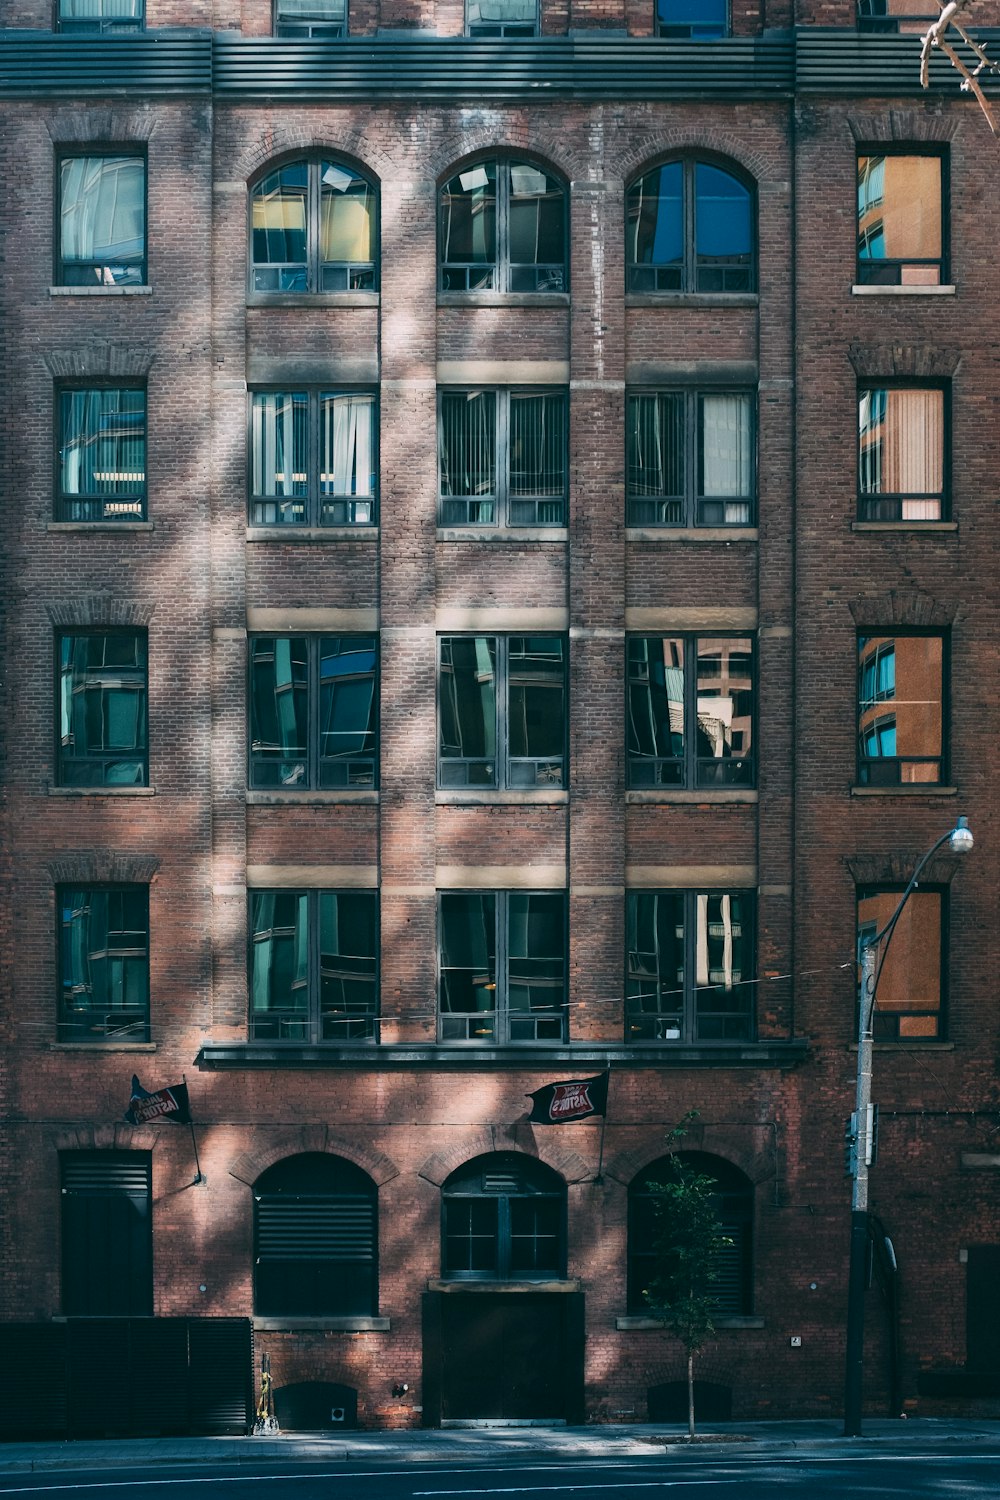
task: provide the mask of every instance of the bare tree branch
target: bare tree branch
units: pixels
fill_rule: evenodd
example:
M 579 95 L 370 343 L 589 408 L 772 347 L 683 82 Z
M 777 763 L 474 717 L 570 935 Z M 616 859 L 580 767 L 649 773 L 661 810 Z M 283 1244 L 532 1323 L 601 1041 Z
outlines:
M 978 78 L 982 72 L 1000 74 L 1000 61 L 991 59 L 982 46 L 971 37 L 956 18 L 961 9 L 961 0 L 938 0 L 942 10 L 939 18 L 932 24 L 922 39 L 920 66 L 920 80 L 923 88 L 929 88 L 929 72 L 931 52 L 935 49 L 942 51 L 962 77 L 961 89 L 974 95 L 995 136 L 1000 136 L 1000 124 L 993 106 L 986 97 Z M 945 37 L 951 26 L 978 61 L 972 69 L 954 48 L 954 44 Z

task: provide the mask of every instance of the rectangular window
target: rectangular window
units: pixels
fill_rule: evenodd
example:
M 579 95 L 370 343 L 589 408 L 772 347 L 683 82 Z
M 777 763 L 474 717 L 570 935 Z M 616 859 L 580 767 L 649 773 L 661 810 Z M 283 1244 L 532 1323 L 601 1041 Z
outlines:
M 942 388 L 879 386 L 859 389 L 859 519 L 870 521 L 938 521 L 947 518 L 945 477 L 946 433 L 946 398 Z
M 873 1033 L 876 1040 L 902 1041 L 939 1039 L 943 1034 L 945 957 L 947 949 L 947 890 L 923 884 L 911 894 L 893 928 L 891 943 L 876 954 L 876 984 Z M 904 887 L 874 886 L 857 888 L 857 927 L 859 944 L 884 928 L 897 906 Z
M 924 34 L 932 23 L 940 17 L 940 7 L 932 0 L 875 0 L 858 0 L 858 29 L 866 32 Z
M 143 30 L 145 23 L 145 11 L 144 0 L 57 0 L 57 30 L 64 33 L 127 33 Z
M 490 1044 L 558 1042 L 566 1039 L 566 905 L 564 892 L 517 892 L 445 892 L 439 896 L 439 1040 Z
M 532 37 L 538 35 L 537 0 L 467 0 L 467 35 L 478 37 Z
M 341 37 L 347 35 L 347 0 L 276 0 L 274 16 L 274 35 L 279 38 L 326 37 Z
M 889 787 L 899 785 L 942 782 L 945 771 L 944 708 L 946 661 L 945 637 L 938 635 L 913 633 L 886 637 L 861 635 L 858 639 L 858 780 L 860 785 Z
M 377 787 L 378 656 L 376 636 L 253 636 L 250 641 L 250 787 L 257 789 L 368 789 Z
M 900 154 L 859 154 L 858 159 L 858 256 L 857 279 L 860 284 L 885 285 L 937 285 L 946 280 L 945 216 L 946 161 L 941 153 Z
M 347 526 L 375 524 L 376 515 L 376 403 L 374 394 L 356 391 L 300 391 L 257 391 L 251 396 L 250 469 L 250 521 L 253 526 Z
M 657 22 L 657 34 L 662 37 L 697 40 L 713 40 L 723 38 L 729 34 L 728 0 L 657 0 L 656 10 Z
M 627 643 L 627 734 L 629 786 L 636 789 L 753 786 L 755 782 L 754 721 L 754 644 L 751 637 L 631 636 Z
M 153 1313 L 151 1153 L 136 1151 L 80 1151 L 61 1153 L 62 1314 L 72 1317 L 151 1317 Z
M 373 891 L 263 890 L 250 891 L 250 1036 L 253 1041 L 309 1043 L 377 1042 L 379 923 L 377 894 Z
M 65 633 L 57 637 L 57 720 L 58 724 L 57 779 L 58 785 L 87 787 L 140 786 L 148 785 L 147 714 L 147 638 L 143 631 L 110 632 Z
M 755 906 L 753 894 L 743 891 L 632 891 L 626 898 L 626 1039 L 633 1042 L 712 1041 L 752 1040 L 754 1030 Z
M 565 391 L 447 390 L 441 392 L 439 409 L 440 523 L 445 526 L 560 526 L 565 524 L 567 476 L 567 405 Z
M 146 283 L 146 158 L 136 154 L 63 156 L 58 163 L 59 199 L 59 247 L 58 282 L 70 286 L 96 286 L 137 285 Z
M 146 515 L 146 391 L 140 388 L 97 388 L 60 389 L 56 394 L 58 434 L 56 518 L 61 521 L 143 521 Z
M 148 889 L 143 886 L 57 887 L 59 994 L 58 1035 L 60 1041 L 126 1040 L 143 1042 L 149 1039 Z
M 746 526 L 755 523 L 754 399 L 750 392 L 704 392 L 680 391 L 632 393 L 627 400 L 627 492 L 628 524 L 636 526 Z
M 521 788 L 549 788 L 565 786 L 567 714 L 567 650 L 564 636 L 447 636 L 440 639 L 439 666 L 439 740 L 438 783 L 440 787 Z

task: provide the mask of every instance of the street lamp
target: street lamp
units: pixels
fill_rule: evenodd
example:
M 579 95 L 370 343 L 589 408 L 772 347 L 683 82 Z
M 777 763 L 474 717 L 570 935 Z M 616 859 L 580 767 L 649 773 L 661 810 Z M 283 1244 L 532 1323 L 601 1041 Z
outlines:
M 959 817 L 955 827 L 939 837 L 918 862 L 896 908 L 881 930 L 863 938 L 860 951 L 861 969 L 859 1004 L 856 1100 L 856 1143 L 853 1177 L 847 1322 L 844 1418 L 844 1436 L 861 1435 L 865 1305 L 868 1253 L 868 1174 L 873 1030 L 876 990 L 880 969 L 876 964 L 877 946 L 885 939 L 882 964 L 902 912 L 928 862 L 946 842 L 957 855 L 970 852 L 975 842 L 966 817 Z

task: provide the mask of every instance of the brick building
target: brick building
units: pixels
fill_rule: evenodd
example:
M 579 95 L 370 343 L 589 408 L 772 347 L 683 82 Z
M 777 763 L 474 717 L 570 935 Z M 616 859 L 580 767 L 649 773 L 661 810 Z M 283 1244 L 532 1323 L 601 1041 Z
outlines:
M 997 1008 L 984 989 L 996 959 L 997 801 L 989 786 L 997 672 L 995 249 L 1000 231 L 987 128 L 944 62 L 920 92 L 915 37 L 925 4 L 793 1 L 475 0 L 315 0 L 1 0 L 0 173 L 5 189 L 2 302 L 4 839 L 0 1315 L 11 1326 L 90 1318 L 249 1319 L 280 1391 L 316 1382 L 336 1421 L 369 1426 L 471 1419 L 642 1420 L 671 1413 L 683 1350 L 643 1314 L 651 1197 L 680 1118 L 699 1112 L 681 1148 L 715 1177 L 728 1234 L 717 1334 L 700 1359 L 707 1409 L 739 1417 L 840 1412 L 849 1220 L 841 1136 L 854 1100 L 855 938 L 885 921 L 920 854 L 965 812 L 978 844 L 965 866 L 942 852 L 905 910 L 880 985 L 874 1084 L 881 1114 L 865 1387 L 869 1410 L 964 1411 L 998 1393 Z M 530 1125 L 529 1092 L 611 1068 L 607 1124 Z M 188 1079 L 203 1180 L 186 1129 L 123 1123 L 133 1073 L 150 1089 Z

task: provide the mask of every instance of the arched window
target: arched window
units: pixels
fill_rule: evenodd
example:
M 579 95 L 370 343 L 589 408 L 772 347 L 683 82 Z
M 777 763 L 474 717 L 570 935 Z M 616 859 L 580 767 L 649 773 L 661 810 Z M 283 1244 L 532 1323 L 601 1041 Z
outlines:
M 443 1187 L 442 1276 L 457 1280 L 537 1280 L 562 1276 L 565 1272 L 565 1183 L 554 1171 L 533 1158 L 510 1152 L 483 1156 L 464 1165 L 450 1176 Z
M 751 189 L 730 172 L 708 161 L 685 159 L 665 163 L 636 180 L 628 190 L 626 202 L 627 247 L 627 290 L 634 292 L 750 292 L 755 288 L 754 247 L 754 204 Z
M 506 292 L 561 292 L 567 288 L 566 245 L 566 194 L 559 181 L 537 165 L 520 161 L 490 160 L 467 165 L 441 187 L 439 201 L 439 237 L 442 291 L 496 290 Z
M 258 292 L 338 292 L 377 289 L 377 194 L 375 186 L 347 163 L 326 159 L 298 159 L 268 171 L 251 189 L 250 291 Z
M 718 1277 L 709 1289 L 717 1299 L 717 1317 L 748 1315 L 753 1311 L 753 1186 L 738 1168 L 718 1157 L 698 1152 L 683 1152 L 678 1158 L 686 1168 L 713 1179 L 718 1187 L 713 1202 L 724 1234 L 732 1243 L 719 1252 Z M 643 1295 L 655 1265 L 655 1206 L 659 1187 L 672 1179 L 674 1157 L 665 1156 L 649 1164 L 630 1184 L 628 1198 L 628 1312 L 639 1315 L 649 1311 Z
M 341 1158 L 321 1153 L 308 1153 L 285 1159 L 265 1171 L 254 1186 L 254 1309 L 258 1315 L 360 1316 L 378 1313 L 377 1186 L 361 1168 Z

